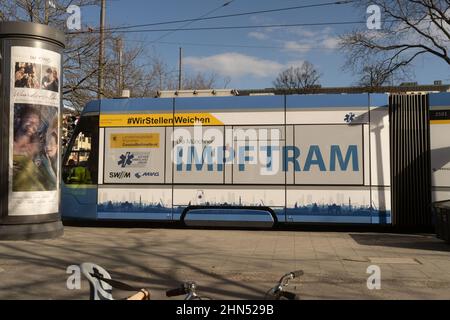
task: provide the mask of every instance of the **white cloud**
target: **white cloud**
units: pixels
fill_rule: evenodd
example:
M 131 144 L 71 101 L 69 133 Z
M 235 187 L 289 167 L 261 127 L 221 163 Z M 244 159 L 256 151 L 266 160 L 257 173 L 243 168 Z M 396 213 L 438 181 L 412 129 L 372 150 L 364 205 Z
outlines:
M 287 32 L 294 35 L 303 37 L 304 38 L 321 38 L 325 37 L 329 35 L 334 31 L 331 27 L 326 27 L 322 29 L 318 30 L 312 30 L 308 28 L 299 26 L 300 27 L 291 27 L 284 29 L 285 34 Z
M 293 60 L 289 61 L 285 64 L 286 68 L 292 67 L 291 66 L 295 68 L 297 67 L 301 67 L 302 65 L 305 61 L 306 60 Z
M 279 72 L 285 68 L 286 66 L 276 61 L 268 60 L 257 57 L 231 52 L 226 53 L 204 57 L 187 57 L 184 59 L 184 63 L 189 66 L 195 71 L 203 72 L 207 70 L 215 72 L 222 76 L 228 76 L 233 78 L 237 78 L 245 76 L 251 76 L 259 78 L 263 78 L 276 76 Z
M 250 22 L 257 24 L 269 24 L 274 23 L 273 19 L 267 16 L 255 15 L 253 15 L 249 17 Z
M 332 35 L 333 28 L 327 27 L 326 28 L 316 31 L 309 30 L 304 28 L 293 28 L 289 29 L 289 33 L 302 38 L 299 41 L 295 40 L 277 40 L 282 43 L 284 51 L 293 53 L 297 54 L 301 53 L 302 54 L 306 53 L 310 51 L 314 48 L 336 49 L 339 44 L 339 38 Z
M 326 48 L 329 49 L 334 49 L 338 47 L 340 41 L 339 38 L 335 37 L 328 37 L 324 39 L 321 44 Z
M 285 41 L 283 45 L 284 49 L 284 50 L 288 51 L 301 53 L 305 53 L 311 50 L 311 44 L 306 43 L 302 43 L 294 41 Z
M 252 38 L 254 38 L 260 40 L 265 40 L 269 37 L 267 35 L 261 32 L 252 32 L 248 33 L 248 36 Z
M 319 29 L 312 29 L 299 26 L 300 27 L 278 28 L 265 28 L 258 31 L 249 32 L 247 36 L 261 41 L 268 40 L 281 44 L 281 47 L 283 51 L 295 54 L 305 54 L 309 52 L 314 48 L 329 50 L 338 48 L 340 40 L 335 36 L 334 31 L 331 27 L 327 27 Z
M 288 27 L 290 28 L 286 28 L 285 32 L 286 31 L 291 34 L 298 36 L 304 37 L 306 38 L 310 38 L 314 37 L 318 35 L 318 32 L 316 31 L 309 30 L 303 27 Z
M 300 32 L 299 30 L 299 35 L 303 36 L 304 37 L 311 38 L 316 36 L 317 34 L 317 33 L 312 31 L 306 30 L 301 30 Z

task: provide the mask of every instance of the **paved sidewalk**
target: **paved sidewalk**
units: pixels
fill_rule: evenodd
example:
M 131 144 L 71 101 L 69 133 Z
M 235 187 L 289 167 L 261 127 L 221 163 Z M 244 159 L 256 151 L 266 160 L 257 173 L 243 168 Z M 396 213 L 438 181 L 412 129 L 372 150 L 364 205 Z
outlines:
M 286 272 L 298 269 L 304 270 L 305 274 L 299 281 L 293 280 L 291 290 L 295 291 L 304 299 L 450 299 L 450 246 L 432 235 L 416 235 L 334 232 L 210 230 L 66 227 L 64 237 L 52 240 L 0 242 L 0 299 L 89 299 L 89 286 L 83 278 L 81 290 L 67 290 L 66 285 L 66 269 L 69 265 L 92 262 L 102 265 L 116 278 L 137 286 L 144 286 L 150 288 L 155 299 L 165 299 L 165 290 L 177 286 L 181 280 L 195 280 L 203 292 L 217 299 L 261 299 L 266 291 Z M 381 290 L 368 290 L 366 284 L 368 275 L 365 270 L 371 264 L 377 264 L 381 269 Z

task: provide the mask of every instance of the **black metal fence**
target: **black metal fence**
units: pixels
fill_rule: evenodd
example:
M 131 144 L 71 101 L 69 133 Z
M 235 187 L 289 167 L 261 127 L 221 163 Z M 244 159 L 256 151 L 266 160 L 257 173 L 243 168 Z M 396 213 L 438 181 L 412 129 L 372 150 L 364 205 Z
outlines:
M 390 123 L 391 173 L 393 224 L 400 227 L 431 227 L 433 222 L 430 207 L 431 203 L 430 136 L 428 94 L 412 94 L 410 95 L 390 95 L 389 100 Z
M 438 238 L 450 243 L 450 199 L 445 201 L 436 202 L 433 204 L 433 208 L 435 220 L 435 226 L 436 234 Z

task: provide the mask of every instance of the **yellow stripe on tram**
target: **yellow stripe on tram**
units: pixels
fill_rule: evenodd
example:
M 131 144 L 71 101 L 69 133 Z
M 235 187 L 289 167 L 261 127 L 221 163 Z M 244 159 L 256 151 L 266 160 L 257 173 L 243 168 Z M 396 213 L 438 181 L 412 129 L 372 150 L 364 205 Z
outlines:
M 450 119 L 444 119 L 442 120 L 430 120 L 430 124 L 450 124 Z

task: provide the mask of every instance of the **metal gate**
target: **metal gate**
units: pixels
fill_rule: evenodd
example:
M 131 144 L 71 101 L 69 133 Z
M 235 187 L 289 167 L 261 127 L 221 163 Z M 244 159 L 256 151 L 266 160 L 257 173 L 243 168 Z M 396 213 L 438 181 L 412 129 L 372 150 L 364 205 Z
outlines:
M 396 95 L 389 96 L 391 175 L 393 224 L 402 227 L 422 227 L 431 226 L 431 190 L 430 135 L 428 94 Z

